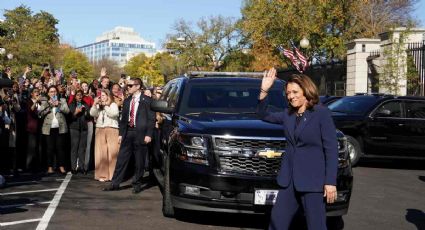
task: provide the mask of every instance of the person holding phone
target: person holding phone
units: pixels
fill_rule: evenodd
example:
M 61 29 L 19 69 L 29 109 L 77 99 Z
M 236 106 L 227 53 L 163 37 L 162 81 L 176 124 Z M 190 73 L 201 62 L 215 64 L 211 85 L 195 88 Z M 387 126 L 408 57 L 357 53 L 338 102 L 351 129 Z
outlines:
M 39 152 L 40 154 L 39 147 L 39 127 L 38 110 L 41 104 L 40 97 L 40 93 L 38 89 L 33 89 L 31 92 L 31 96 L 27 104 L 26 114 L 27 120 L 26 124 L 27 140 L 27 144 L 26 169 L 35 169 L 33 159 L 35 158 L 40 162 Z M 37 163 L 37 168 L 39 165 Z
M 119 84 L 115 83 L 114 83 L 111 88 L 113 96 L 113 99 L 116 104 L 117 104 L 121 111 L 124 99 L 124 98 L 123 94 L 122 89 Z
M 87 170 L 85 162 L 85 154 L 87 142 L 88 125 L 89 115 L 89 107 L 83 100 L 83 90 L 76 90 L 73 100 L 69 106 L 70 112 L 71 114 L 69 127 L 71 139 L 71 155 L 70 153 L 71 161 L 71 171 L 74 175 L 79 172 L 86 174 Z
M 27 78 L 28 80 L 29 75 L 28 77 L 29 73 L 32 71 L 32 67 L 33 66 L 30 65 L 26 66 L 24 73 L 21 77 L 18 78 L 18 82 L 21 87 L 24 83 Z
M 47 100 L 43 101 L 42 102 L 39 109 L 39 114 L 43 120 L 42 129 L 42 133 L 46 139 L 47 155 L 48 174 L 54 173 L 53 169 L 54 165 L 54 160 L 56 156 L 56 163 L 59 168 L 61 174 L 66 174 L 65 166 L 65 152 L 64 148 L 66 140 L 65 134 L 68 132 L 68 128 L 65 115 L 69 113 L 69 108 L 65 99 L 58 97 L 58 89 L 54 86 L 50 86 L 47 90 Z
M 113 100 L 111 92 L 106 89 L 101 89 L 101 96 L 94 99 L 94 103 L 90 110 L 90 115 L 96 119 L 95 144 L 95 179 L 103 182 L 111 180 L 113 175 L 117 159 L 120 144 L 118 140 L 119 132 L 118 128 L 119 126 L 119 110 L 117 105 Z

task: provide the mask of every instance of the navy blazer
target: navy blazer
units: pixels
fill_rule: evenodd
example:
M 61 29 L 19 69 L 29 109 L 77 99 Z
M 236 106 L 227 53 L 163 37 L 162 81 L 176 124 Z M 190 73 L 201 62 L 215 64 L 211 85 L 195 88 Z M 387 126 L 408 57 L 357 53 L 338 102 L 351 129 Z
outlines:
M 305 111 L 298 126 L 296 126 L 296 113 L 290 113 L 286 108 L 284 112 L 274 113 L 269 113 L 266 111 L 267 103 L 267 98 L 260 101 L 257 109 L 258 114 L 262 120 L 273 123 L 277 123 L 282 125 L 287 139 L 287 146 L 286 151 L 282 158 L 281 166 L 277 178 L 277 183 L 283 187 L 287 187 L 292 179 L 296 190 L 302 192 L 322 192 L 325 185 L 336 185 L 337 172 L 338 166 L 338 145 L 336 137 L 336 129 L 329 109 L 322 105 L 316 105 L 311 109 Z
M 135 116 L 136 126 L 136 131 L 140 138 L 139 138 L 142 143 L 144 143 L 144 137 L 147 136 L 152 137 L 153 130 L 155 125 L 155 113 L 150 109 L 150 105 L 152 100 L 151 98 L 146 96 L 141 93 L 140 98 L 139 105 Z M 128 122 L 130 110 L 130 104 L 132 97 L 130 96 L 124 100 L 122 113 L 121 118 L 119 124 L 119 136 L 122 136 L 123 140 L 126 136 L 128 127 Z

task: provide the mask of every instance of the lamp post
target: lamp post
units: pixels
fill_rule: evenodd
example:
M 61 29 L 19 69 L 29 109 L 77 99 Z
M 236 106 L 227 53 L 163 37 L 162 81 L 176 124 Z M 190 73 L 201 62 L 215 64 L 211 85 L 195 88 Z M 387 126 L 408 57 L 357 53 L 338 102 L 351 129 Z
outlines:
M 309 47 L 309 40 L 305 37 L 304 36 L 300 42 L 300 47 L 305 49 Z
M 7 56 L 8 60 L 14 59 L 12 58 L 14 57 L 12 53 L 8 53 Z

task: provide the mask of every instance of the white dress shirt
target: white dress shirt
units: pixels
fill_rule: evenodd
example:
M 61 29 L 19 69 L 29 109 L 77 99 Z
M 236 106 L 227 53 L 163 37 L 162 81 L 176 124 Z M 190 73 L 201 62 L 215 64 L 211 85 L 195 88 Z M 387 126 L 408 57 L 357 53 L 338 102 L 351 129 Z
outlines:
M 136 116 L 139 105 L 139 102 L 141 97 L 141 93 L 140 91 L 131 97 L 133 98 L 130 100 L 130 104 L 128 120 L 130 123 L 131 112 L 131 108 L 132 100 L 135 100 L 134 107 L 134 126 L 135 128 L 137 124 L 136 123 Z

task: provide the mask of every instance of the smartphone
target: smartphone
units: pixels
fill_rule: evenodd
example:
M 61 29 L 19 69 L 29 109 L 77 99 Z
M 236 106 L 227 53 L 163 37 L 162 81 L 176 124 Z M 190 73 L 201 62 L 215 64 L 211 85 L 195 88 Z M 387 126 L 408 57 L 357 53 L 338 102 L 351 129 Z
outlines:
M 55 94 L 52 98 L 53 101 L 57 101 L 58 100 L 56 95 Z

